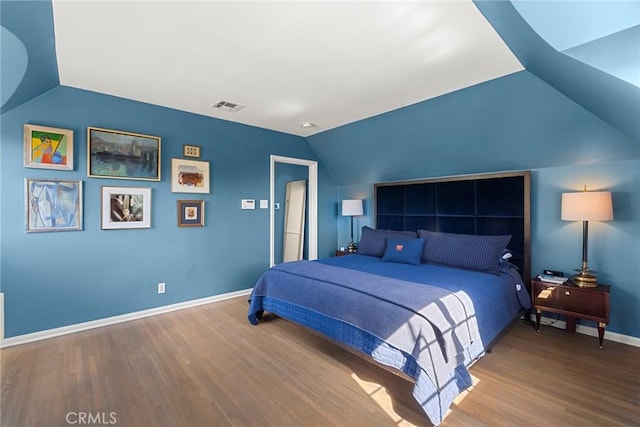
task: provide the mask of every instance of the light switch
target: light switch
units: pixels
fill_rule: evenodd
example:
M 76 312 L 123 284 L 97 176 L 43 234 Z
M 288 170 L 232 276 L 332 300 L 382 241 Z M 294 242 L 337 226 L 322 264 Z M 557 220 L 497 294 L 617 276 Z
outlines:
M 260 199 L 260 209 L 268 209 L 268 200 L 266 200 L 262 199 L 261 201 Z
M 255 209 L 255 199 L 242 199 L 241 202 L 242 202 L 241 205 L 242 209 Z

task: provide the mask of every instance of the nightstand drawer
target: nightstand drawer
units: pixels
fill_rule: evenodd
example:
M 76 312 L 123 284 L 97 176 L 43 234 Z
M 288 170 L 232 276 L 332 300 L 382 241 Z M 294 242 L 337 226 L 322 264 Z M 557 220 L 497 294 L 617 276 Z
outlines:
M 600 285 L 590 288 L 583 288 L 565 284 L 560 285 L 533 279 L 531 283 L 531 298 L 536 317 L 536 330 L 540 332 L 540 322 L 543 311 L 555 313 L 566 316 L 566 331 L 571 332 L 576 332 L 576 318 L 586 319 L 597 322 L 599 343 L 602 349 L 605 328 L 609 321 L 609 303 L 610 285 Z
M 551 291 L 548 298 L 539 298 L 537 304 L 543 307 L 546 306 L 555 308 L 561 310 L 592 317 L 602 318 L 606 317 L 605 303 L 603 294 L 599 294 L 587 293 L 572 289 L 548 287 L 547 289 Z
M 550 284 L 536 281 L 532 283 L 533 285 L 533 305 L 541 309 L 553 312 L 560 312 L 567 315 L 574 315 L 578 317 L 608 323 L 609 319 L 609 293 L 601 291 L 603 286 L 596 288 L 583 288 L 567 285 L 560 285 Z

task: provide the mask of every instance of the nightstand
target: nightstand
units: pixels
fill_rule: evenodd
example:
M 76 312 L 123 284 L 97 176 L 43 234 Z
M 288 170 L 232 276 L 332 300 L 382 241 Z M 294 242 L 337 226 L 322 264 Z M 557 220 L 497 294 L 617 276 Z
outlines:
M 541 311 L 556 313 L 566 316 L 566 331 L 574 333 L 576 329 L 576 317 L 597 322 L 600 347 L 602 348 L 605 328 L 609 321 L 609 305 L 610 285 L 601 285 L 591 288 L 581 288 L 568 283 L 561 285 L 545 282 L 535 278 L 531 282 L 531 289 L 532 305 L 536 312 L 536 331 L 540 330 Z
M 347 251 L 337 250 L 335 252 L 335 256 L 340 256 L 347 255 L 351 254 Z

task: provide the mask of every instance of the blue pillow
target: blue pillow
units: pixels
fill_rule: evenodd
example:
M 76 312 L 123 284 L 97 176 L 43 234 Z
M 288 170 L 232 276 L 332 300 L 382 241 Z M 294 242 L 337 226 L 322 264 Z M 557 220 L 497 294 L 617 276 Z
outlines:
M 506 246 L 511 239 L 511 235 L 471 235 L 435 232 L 424 230 L 418 230 L 419 237 L 426 239 L 422 257 L 422 261 L 446 265 L 495 274 L 499 274 L 500 269 L 499 260 Z
M 404 231 L 386 230 L 374 229 L 363 225 L 362 230 L 361 238 L 358 245 L 357 254 L 366 255 L 378 257 L 382 257 L 385 253 L 388 238 L 401 239 L 417 238 L 417 235 L 415 231 Z
M 382 259 L 384 261 L 403 263 L 407 264 L 420 265 L 425 239 L 418 238 L 414 239 L 387 239 L 387 244 L 385 253 Z

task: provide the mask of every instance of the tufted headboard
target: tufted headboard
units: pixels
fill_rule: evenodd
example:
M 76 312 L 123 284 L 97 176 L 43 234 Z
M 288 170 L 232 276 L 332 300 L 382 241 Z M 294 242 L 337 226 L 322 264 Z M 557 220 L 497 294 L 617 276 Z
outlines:
M 530 171 L 469 175 L 395 182 L 378 183 L 374 185 L 375 226 L 379 229 L 415 231 L 421 229 L 451 233 L 485 235 L 495 235 L 510 234 L 512 238 L 508 246 L 513 255 L 510 261 L 517 266 L 526 285 L 530 286 L 531 269 L 530 250 Z

